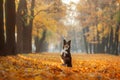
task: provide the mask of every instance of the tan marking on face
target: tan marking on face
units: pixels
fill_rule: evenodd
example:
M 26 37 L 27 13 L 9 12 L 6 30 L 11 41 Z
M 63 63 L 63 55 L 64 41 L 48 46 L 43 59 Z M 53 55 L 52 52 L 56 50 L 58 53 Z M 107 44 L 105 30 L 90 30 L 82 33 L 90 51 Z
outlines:
M 67 43 L 65 46 L 64 44 L 64 49 L 68 49 L 69 47 L 69 45 Z

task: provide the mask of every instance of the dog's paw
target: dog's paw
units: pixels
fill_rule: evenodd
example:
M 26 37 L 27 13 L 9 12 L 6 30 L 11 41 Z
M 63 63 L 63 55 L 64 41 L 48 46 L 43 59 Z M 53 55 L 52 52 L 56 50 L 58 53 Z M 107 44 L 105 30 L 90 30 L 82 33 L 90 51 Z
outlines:
M 62 66 L 66 66 L 66 64 L 61 64 Z

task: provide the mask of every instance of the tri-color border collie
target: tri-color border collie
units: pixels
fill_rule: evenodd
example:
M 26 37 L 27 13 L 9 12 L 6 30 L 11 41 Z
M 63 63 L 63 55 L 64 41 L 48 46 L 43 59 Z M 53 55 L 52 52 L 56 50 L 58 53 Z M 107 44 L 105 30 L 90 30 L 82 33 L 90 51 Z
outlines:
M 62 65 L 69 67 L 72 67 L 72 59 L 70 51 L 71 45 L 71 40 L 68 41 L 68 42 L 65 40 L 63 40 L 63 48 L 61 52 L 61 57 Z

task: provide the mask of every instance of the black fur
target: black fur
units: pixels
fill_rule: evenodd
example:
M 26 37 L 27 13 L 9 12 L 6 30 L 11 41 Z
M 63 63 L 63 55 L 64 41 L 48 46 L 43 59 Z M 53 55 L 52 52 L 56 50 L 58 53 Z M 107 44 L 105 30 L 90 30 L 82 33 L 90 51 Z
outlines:
M 72 59 L 70 51 L 71 45 L 70 47 L 71 43 L 71 40 L 67 42 L 66 41 L 65 39 L 63 42 L 63 49 L 61 53 L 61 58 L 63 61 L 63 65 L 64 65 L 68 67 L 72 67 Z

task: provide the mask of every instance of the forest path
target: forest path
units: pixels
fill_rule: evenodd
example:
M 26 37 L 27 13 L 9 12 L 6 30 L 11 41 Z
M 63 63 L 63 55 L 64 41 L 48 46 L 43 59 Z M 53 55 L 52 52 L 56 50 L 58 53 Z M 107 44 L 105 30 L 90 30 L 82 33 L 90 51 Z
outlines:
M 19 54 L 15 56 L 5 56 L 7 57 L 0 56 L 0 80 L 111 80 L 109 79 L 119 80 L 120 78 L 120 56 L 117 56 L 105 54 L 72 54 L 72 61 L 73 67 L 71 68 L 66 67 L 62 66 L 61 65 L 60 58 L 60 54 L 50 53 L 37 54 L 33 53 L 34 54 Z

